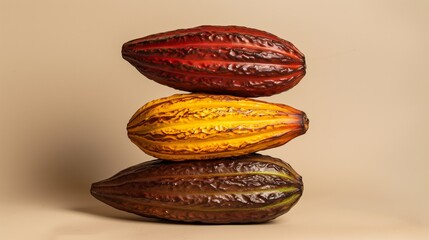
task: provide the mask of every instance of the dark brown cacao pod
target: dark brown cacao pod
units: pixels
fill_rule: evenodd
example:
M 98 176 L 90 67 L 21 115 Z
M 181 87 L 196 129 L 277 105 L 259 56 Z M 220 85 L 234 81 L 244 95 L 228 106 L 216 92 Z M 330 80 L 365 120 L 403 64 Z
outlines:
M 147 217 L 152 217 L 176 221 L 212 223 L 218 224 L 225 223 L 253 223 L 269 221 L 289 211 L 297 202 L 302 195 L 303 187 L 301 176 L 296 173 L 290 165 L 278 159 L 257 154 L 243 156 L 234 158 L 199 161 L 192 161 L 176 162 L 157 160 L 142 163 L 124 170 L 110 178 L 93 184 L 90 190 L 93 196 L 103 202 L 115 208 Z
M 165 85 L 181 90 L 193 92 L 202 92 L 216 94 L 224 94 L 248 97 L 268 96 L 280 93 L 293 87 L 304 77 L 306 68 L 304 55 L 291 43 L 272 34 L 260 30 L 237 26 L 200 26 L 194 28 L 171 31 L 152 35 L 130 41 L 124 44 L 122 50 L 122 56 L 148 78 Z

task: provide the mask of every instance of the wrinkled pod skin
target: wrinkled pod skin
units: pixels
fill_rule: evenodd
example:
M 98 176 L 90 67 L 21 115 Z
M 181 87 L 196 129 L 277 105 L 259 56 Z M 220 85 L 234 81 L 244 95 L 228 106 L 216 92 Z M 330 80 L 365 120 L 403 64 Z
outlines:
M 244 155 L 283 145 L 292 139 L 305 133 L 308 128 L 309 121 L 304 112 L 283 104 L 276 104 L 248 98 L 225 95 L 195 94 L 179 94 L 149 102 L 137 111 L 130 120 L 127 126 L 128 135 L 131 141 L 147 154 L 160 159 L 176 161 L 191 160 L 203 160 Z
M 268 96 L 286 91 L 298 84 L 306 72 L 305 56 L 291 43 L 272 34 L 260 30 L 237 26 L 201 26 L 193 28 L 177 30 L 156 34 L 133 40 L 122 45 L 122 56 L 141 73 L 148 78 L 167 86 L 177 89 L 192 92 L 202 92 L 214 94 L 221 94 L 250 97 Z
M 175 162 L 160 160 L 154 160 L 135 165 L 120 172 L 110 178 L 93 184 L 91 188 L 91 194 L 99 200 L 117 209 L 143 216 L 183 222 L 197 222 L 215 224 L 238 223 L 257 223 L 269 221 L 289 211 L 301 197 L 303 190 L 303 185 L 301 176 L 293 170 L 291 166 L 279 159 L 257 154 L 252 154 L 230 159 L 219 159 L 204 161 L 191 161 Z

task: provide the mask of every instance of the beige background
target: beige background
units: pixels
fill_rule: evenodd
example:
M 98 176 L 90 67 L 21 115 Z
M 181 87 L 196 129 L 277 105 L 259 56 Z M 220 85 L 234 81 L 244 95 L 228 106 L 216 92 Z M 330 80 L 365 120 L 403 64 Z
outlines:
M 429 156 L 428 152 L 429 120 L 428 102 L 429 10 L 428 1 L 214 1 L 137 1 L 0 1 L 0 205 L 0 239 L 263 239 L 423 239 L 429 239 Z M 242 25 L 265 30 L 291 41 L 307 56 L 308 72 L 302 82 L 291 91 L 263 99 L 287 104 L 306 111 L 311 121 L 309 132 L 286 145 L 263 153 L 286 160 L 304 177 L 305 192 L 300 202 L 287 214 L 268 224 L 215 226 L 163 223 L 120 212 L 102 204 L 89 195 L 90 183 L 109 177 L 121 169 L 152 158 L 144 154 L 127 139 L 125 126 L 132 114 L 146 102 L 180 92 L 149 81 L 121 58 L 120 50 L 123 43 L 134 38 L 174 29 L 192 27 L 203 24 Z

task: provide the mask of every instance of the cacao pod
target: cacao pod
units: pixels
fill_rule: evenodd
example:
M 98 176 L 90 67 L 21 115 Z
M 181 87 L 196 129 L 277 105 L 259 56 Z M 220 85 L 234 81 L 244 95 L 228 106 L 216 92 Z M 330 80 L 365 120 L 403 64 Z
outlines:
M 176 30 L 152 35 L 130 41 L 124 44 L 122 48 L 122 57 L 132 64 L 140 72 L 148 78 L 161 84 L 181 90 L 193 92 L 202 92 L 216 94 L 224 94 L 249 97 L 267 96 L 280 93 L 294 87 L 304 77 L 306 68 L 304 55 L 291 43 L 265 31 L 237 26 L 201 26 L 193 28 Z
M 160 160 L 154 160 L 142 163 L 126 169 L 108 179 L 93 184 L 91 188 L 91 195 L 114 208 L 143 216 L 185 222 L 222 223 L 240 223 L 263 222 L 273 219 L 287 212 L 297 203 L 303 192 L 303 185 L 301 176 L 296 173 L 289 164 L 272 157 L 254 154 L 229 159 L 219 159 L 203 161 L 191 161 L 175 162 Z
M 284 144 L 296 137 L 305 133 L 308 127 L 308 120 L 304 112 L 282 104 L 269 103 L 258 100 L 227 95 L 220 95 L 198 94 L 178 94 L 149 102 L 137 111 L 129 121 L 127 128 L 130 140 L 146 153 L 159 159 L 181 161 L 179 160 L 209 159 L 244 155 L 262 150 L 276 147 Z

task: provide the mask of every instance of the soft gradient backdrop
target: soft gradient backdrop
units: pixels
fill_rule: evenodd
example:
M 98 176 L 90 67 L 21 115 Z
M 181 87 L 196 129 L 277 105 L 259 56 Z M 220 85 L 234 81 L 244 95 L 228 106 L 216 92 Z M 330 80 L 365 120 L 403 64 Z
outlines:
M 0 213 L 1 239 L 210 239 L 357 239 L 429 239 L 429 233 L 429 143 L 429 78 L 429 30 L 429 1 L 272 1 L 229 1 L 225 0 L 207 1 L 141 1 L 8 1 L 0 0 Z M 106 178 L 126 167 L 151 159 L 128 140 L 125 127 L 132 114 L 146 102 L 180 92 L 146 79 L 121 57 L 120 51 L 123 42 L 155 33 L 205 24 L 222 25 L 241 25 L 265 30 L 293 42 L 306 56 L 308 68 L 307 74 L 300 84 L 288 92 L 262 99 L 290 105 L 305 111 L 310 119 L 310 129 L 306 134 L 281 147 L 263 152 L 289 162 L 304 178 L 305 190 L 301 201 L 287 214 L 268 224 L 217 226 L 160 223 L 120 212 L 97 201 L 88 194 L 91 182 Z

